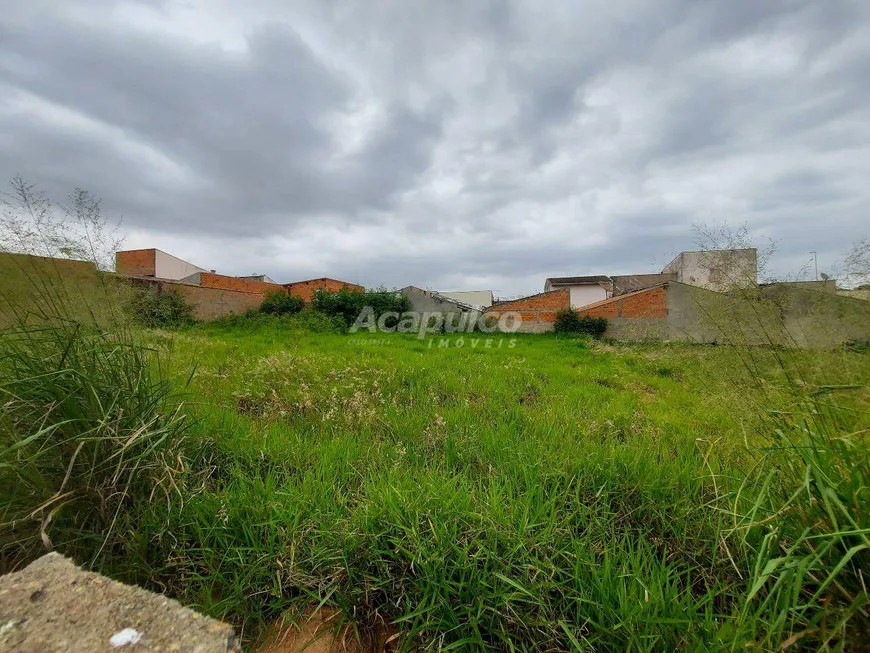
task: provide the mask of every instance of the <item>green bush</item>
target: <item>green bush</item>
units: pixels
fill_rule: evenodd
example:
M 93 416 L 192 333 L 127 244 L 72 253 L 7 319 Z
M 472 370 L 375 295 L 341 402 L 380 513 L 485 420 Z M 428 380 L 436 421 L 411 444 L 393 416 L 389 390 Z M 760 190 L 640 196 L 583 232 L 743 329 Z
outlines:
M 286 315 L 292 315 L 301 312 L 304 307 L 304 301 L 300 298 L 285 292 L 270 291 L 266 293 L 260 308 L 261 312 L 269 314 Z
M 558 311 L 554 325 L 554 331 L 558 333 L 575 333 L 579 332 L 580 316 L 574 311 L 569 309 Z
M 410 310 L 410 301 L 396 291 L 390 291 L 383 288 L 361 292 L 355 292 L 344 289 L 334 292 L 325 291 L 321 289 L 316 292 L 312 304 L 315 309 L 331 317 L 337 317 L 347 326 L 352 325 L 365 307 L 372 307 L 376 319 L 385 313 L 392 312 L 400 314 Z
M 601 338 L 607 329 L 607 321 L 605 318 L 587 317 L 580 317 L 575 310 L 567 309 L 558 312 L 554 326 L 554 330 L 558 333 L 576 333 L 589 335 L 595 338 Z
M 580 319 L 580 324 L 579 333 L 582 333 L 590 335 L 595 338 L 601 338 L 607 330 L 607 321 L 605 318 L 597 317 L 584 317 Z
M 128 300 L 126 308 L 133 320 L 143 326 L 150 328 L 171 328 L 178 327 L 193 321 L 192 314 L 193 306 L 189 304 L 176 292 L 149 288 L 136 288 Z

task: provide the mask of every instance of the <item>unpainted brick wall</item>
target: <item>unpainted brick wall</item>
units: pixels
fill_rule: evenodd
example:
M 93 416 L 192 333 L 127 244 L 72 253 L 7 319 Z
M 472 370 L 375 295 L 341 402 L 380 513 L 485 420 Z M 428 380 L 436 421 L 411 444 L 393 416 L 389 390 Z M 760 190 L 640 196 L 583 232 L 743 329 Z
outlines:
M 621 301 L 621 316 L 626 317 L 649 318 L 667 318 L 667 292 L 666 287 L 659 287 L 643 291 L 623 297 Z
M 577 312 L 580 317 L 595 317 L 611 319 L 619 317 L 619 299 L 613 298 L 590 308 L 582 309 L 578 309 Z
M 365 288 L 360 285 L 328 278 L 322 278 L 285 284 L 284 286 L 292 296 L 300 297 L 306 303 L 311 303 L 318 289 L 323 289 L 329 292 L 337 292 L 343 288 L 353 292 L 364 292 Z
M 601 317 L 610 319 L 617 318 L 657 318 L 666 319 L 668 314 L 667 307 L 667 293 L 666 286 L 658 287 L 612 298 L 589 308 L 576 310 L 581 317 Z
M 116 273 L 128 276 L 154 276 L 156 273 L 156 251 L 153 249 L 145 249 L 121 251 L 116 252 L 115 256 L 116 262 Z
M 199 286 L 185 283 L 156 279 L 154 280 L 135 280 L 139 283 L 156 286 L 159 292 L 174 292 L 181 296 L 185 301 L 193 306 L 193 318 L 208 321 L 234 314 L 241 314 L 252 309 L 257 310 L 263 302 L 264 293 L 254 293 Z
M 522 320 L 521 332 L 540 332 L 552 330 L 558 311 L 570 309 L 570 291 L 567 287 L 560 289 L 494 305 L 485 311 L 486 315 L 499 315 L 510 312 L 518 312 Z
M 268 292 L 276 292 L 285 293 L 286 289 L 282 285 L 259 281 L 246 279 L 213 273 L 202 272 L 200 275 L 200 287 L 207 288 L 238 291 L 248 293 L 256 293 L 262 295 Z

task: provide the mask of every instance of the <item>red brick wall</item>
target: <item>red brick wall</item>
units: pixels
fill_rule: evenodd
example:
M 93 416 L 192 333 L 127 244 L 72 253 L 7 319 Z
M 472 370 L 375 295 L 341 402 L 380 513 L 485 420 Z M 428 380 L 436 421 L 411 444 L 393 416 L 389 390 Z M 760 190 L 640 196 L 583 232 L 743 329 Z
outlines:
M 329 292 L 336 292 L 344 288 L 354 292 L 364 292 L 365 288 L 359 285 L 329 278 L 322 278 L 310 280 L 302 281 L 286 284 L 284 286 L 292 296 L 300 297 L 306 303 L 310 303 L 314 297 L 315 293 L 318 289 L 323 289 Z
M 570 307 L 570 294 L 569 289 L 565 288 L 556 290 L 497 304 L 488 309 L 487 312 L 529 311 L 527 310 L 538 311 L 546 310 L 553 311 L 563 310 Z
M 658 287 L 622 298 L 622 317 L 667 318 L 667 299 L 665 287 Z
M 268 291 L 286 292 L 284 286 L 255 280 L 242 279 L 235 277 L 213 273 L 202 272 L 200 275 L 200 286 L 206 288 L 210 288 L 243 292 L 248 293 L 256 293 L 262 295 Z
M 576 310 L 581 317 L 628 318 L 667 318 L 667 292 L 666 287 L 662 286 L 612 298 L 589 308 Z
M 518 312 L 523 321 L 522 331 L 547 331 L 552 329 L 558 311 L 570 309 L 570 292 L 568 288 L 560 289 L 506 302 L 497 304 L 486 310 L 485 314 L 498 316 L 503 313 Z
M 586 309 L 578 309 L 577 312 L 580 317 L 591 317 L 614 318 L 619 317 L 619 310 L 618 299 L 613 299 L 597 306 Z
M 132 276 L 154 276 L 156 273 L 156 251 L 153 249 L 145 249 L 121 251 L 115 253 L 116 265 L 116 272 L 123 275 Z

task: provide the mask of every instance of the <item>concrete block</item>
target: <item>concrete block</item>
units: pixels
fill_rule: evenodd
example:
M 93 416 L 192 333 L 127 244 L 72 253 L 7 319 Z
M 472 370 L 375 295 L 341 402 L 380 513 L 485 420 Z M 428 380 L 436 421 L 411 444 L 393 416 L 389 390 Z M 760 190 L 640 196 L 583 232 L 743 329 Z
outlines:
M 138 653 L 214 653 L 241 652 L 230 625 L 203 616 L 164 596 L 113 581 L 98 574 L 82 570 L 65 557 L 55 553 L 49 553 L 19 572 L 0 577 L 0 651 L 23 653 L 133 652 Z

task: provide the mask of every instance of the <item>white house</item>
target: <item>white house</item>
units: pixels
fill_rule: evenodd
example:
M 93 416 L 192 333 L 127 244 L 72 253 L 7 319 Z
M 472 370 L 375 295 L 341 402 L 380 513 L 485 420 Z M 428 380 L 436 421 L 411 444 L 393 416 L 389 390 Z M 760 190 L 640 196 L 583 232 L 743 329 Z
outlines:
M 612 289 L 612 283 L 609 277 L 602 275 L 587 276 L 552 278 L 546 279 L 544 290 L 548 291 L 566 288 L 570 289 L 570 304 L 572 308 L 584 306 L 608 298 Z

